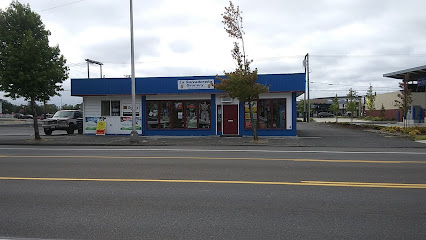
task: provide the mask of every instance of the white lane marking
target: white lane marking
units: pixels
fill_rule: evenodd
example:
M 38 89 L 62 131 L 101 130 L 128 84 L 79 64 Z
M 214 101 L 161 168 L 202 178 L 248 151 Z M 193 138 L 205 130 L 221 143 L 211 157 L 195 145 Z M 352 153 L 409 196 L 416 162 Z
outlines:
M 184 149 L 162 148 L 149 148 L 151 149 L 143 148 L 81 148 L 75 148 L 71 149 L 67 148 L 66 149 L 58 148 L 54 149 L 50 148 L 0 148 L 0 150 L 31 150 L 54 151 L 69 151 L 73 152 L 80 151 L 133 151 L 154 151 L 189 152 L 248 152 L 281 153 L 321 153 L 344 154 L 385 154 L 420 155 L 426 155 L 426 152 L 404 152 L 376 151 L 372 152 L 366 151 L 332 151 L 310 150 L 267 150 L 245 149 Z

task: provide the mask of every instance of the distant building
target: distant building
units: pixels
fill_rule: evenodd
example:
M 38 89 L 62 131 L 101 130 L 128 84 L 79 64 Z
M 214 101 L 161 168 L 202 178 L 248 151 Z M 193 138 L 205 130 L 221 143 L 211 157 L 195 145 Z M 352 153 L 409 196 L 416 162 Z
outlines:
M 425 122 L 426 94 L 425 88 L 426 82 L 426 66 L 422 66 L 408 69 L 390 73 L 385 74 L 382 76 L 392 78 L 399 79 L 403 81 L 405 77 L 405 74 L 410 73 L 409 86 L 413 101 L 410 109 L 407 115 L 408 121 L 412 123 L 418 123 Z M 399 121 L 403 121 L 403 116 L 402 112 L 395 104 L 395 100 L 399 100 L 398 95 L 399 91 L 395 91 L 397 92 L 393 92 L 382 94 L 377 94 L 375 102 L 375 111 L 366 111 L 367 116 L 379 116 L 384 113 L 381 112 L 382 106 L 385 109 L 384 114 L 385 119 L 394 119 Z

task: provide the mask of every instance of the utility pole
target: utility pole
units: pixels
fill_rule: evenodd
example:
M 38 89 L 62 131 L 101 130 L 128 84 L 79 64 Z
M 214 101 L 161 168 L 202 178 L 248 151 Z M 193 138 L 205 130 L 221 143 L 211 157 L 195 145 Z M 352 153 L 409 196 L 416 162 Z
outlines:
M 135 87 L 135 76 L 134 55 L 134 46 L 133 25 L 133 7 L 132 0 L 130 0 L 130 15 L 131 45 L 131 83 L 132 103 L 132 130 L 130 136 L 130 142 L 133 143 L 137 143 L 138 141 L 138 134 L 136 130 L 136 112 Z M 140 115 L 142 114 L 140 111 Z
M 90 64 L 96 64 L 100 66 L 100 78 L 102 78 L 102 67 L 103 63 L 96 61 L 88 59 L 85 59 L 86 63 L 87 61 L 88 78 L 90 78 L 89 65 Z
M 307 122 L 310 122 L 310 101 L 309 80 L 309 54 L 308 52 L 305 56 L 304 64 L 305 68 L 305 70 L 307 81 L 307 91 L 306 89 L 307 95 Z M 305 105 L 306 103 L 306 93 L 305 95 Z M 305 112 L 306 114 L 306 111 Z M 304 120 L 305 122 L 305 119 Z

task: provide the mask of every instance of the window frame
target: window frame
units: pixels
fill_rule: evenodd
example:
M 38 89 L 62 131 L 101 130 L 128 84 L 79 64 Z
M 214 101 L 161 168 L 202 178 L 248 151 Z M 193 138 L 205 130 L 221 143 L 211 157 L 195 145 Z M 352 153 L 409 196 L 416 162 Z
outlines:
M 157 114 L 157 123 L 158 123 L 156 128 L 150 128 L 148 124 L 148 115 L 149 109 L 147 108 L 145 113 L 146 117 L 146 126 L 147 130 L 212 130 L 212 120 L 211 116 L 212 116 L 211 99 L 206 100 L 146 100 L 147 107 L 149 103 L 157 103 L 158 112 L 163 111 L 163 103 L 168 102 L 169 109 L 170 113 L 170 128 L 161 128 L 161 114 Z M 203 102 L 207 102 L 210 104 L 209 115 L 209 128 L 200 128 L 199 124 L 200 120 L 200 109 L 199 104 Z M 195 109 L 197 116 L 197 128 L 188 128 L 187 125 L 187 103 L 195 103 Z M 175 103 L 182 103 L 182 112 L 183 128 L 174 128 L 174 115 L 176 111 L 174 107 Z
M 101 116 L 104 117 L 116 116 L 120 117 L 121 115 L 121 101 L 119 100 L 101 100 Z M 103 103 L 105 103 L 108 102 L 108 114 L 104 114 L 103 109 Z M 118 101 L 119 108 L 118 106 L 118 115 L 116 115 L 117 113 L 117 111 L 114 111 L 113 113 L 113 103 L 114 101 L 116 105 Z M 114 115 L 112 114 L 115 113 Z
M 258 118 L 254 120 L 256 120 L 256 129 L 259 130 L 286 130 L 287 128 L 287 99 L 285 98 L 269 98 L 267 99 L 260 99 L 256 101 L 257 105 L 257 109 L 256 116 Z M 274 102 L 277 101 L 283 101 L 284 103 L 285 116 L 284 127 L 275 127 L 277 128 L 272 127 L 274 124 L 274 118 L 273 120 L 274 113 Z M 260 106 L 260 101 L 268 101 L 269 103 L 270 109 L 271 109 L 269 114 L 268 115 L 268 120 L 271 122 L 269 123 L 271 127 L 265 128 L 260 128 L 259 120 Z M 244 130 L 249 130 L 253 128 L 248 128 L 246 122 L 244 122 Z M 244 110 L 244 117 L 246 113 Z M 246 103 L 244 101 L 244 107 Z M 265 104 L 261 105 L 265 107 Z M 244 121 L 246 121 L 245 118 Z

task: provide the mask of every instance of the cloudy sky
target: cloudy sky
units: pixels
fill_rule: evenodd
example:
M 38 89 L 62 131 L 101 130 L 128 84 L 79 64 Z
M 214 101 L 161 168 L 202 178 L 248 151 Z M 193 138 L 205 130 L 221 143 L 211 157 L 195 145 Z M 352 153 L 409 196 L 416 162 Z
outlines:
M 310 56 L 311 98 L 339 95 L 345 95 L 350 87 L 363 96 L 371 83 L 377 94 L 398 90 L 398 80 L 383 78 L 383 74 L 409 68 L 426 65 L 426 19 L 424 12 L 426 0 L 285 0 L 234 0 L 234 5 L 239 5 L 243 13 L 246 49 L 249 58 L 254 60 L 252 66 L 258 68 L 260 74 L 275 73 L 294 73 L 305 72 L 302 62 L 307 52 Z M 233 40 L 228 37 L 223 28 L 221 14 L 229 4 L 228 0 L 164 0 L 148 1 L 134 0 L 134 20 L 136 77 L 214 75 L 233 70 L 235 66 L 230 54 Z M 33 11 L 39 13 L 47 29 L 51 31 L 50 41 L 52 45 L 58 44 L 70 68 L 70 78 L 87 78 L 87 69 L 85 59 L 89 58 L 103 63 L 103 76 L 108 77 L 123 77 L 130 74 L 130 45 L 129 0 L 21 0 L 22 3 L 29 3 Z M 70 79 L 64 82 L 63 97 L 53 97 L 49 103 L 76 104 L 82 102 L 82 98 L 70 96 Z M 90 65 L 90 77 L 100 77 L 100 71 L 98 65 Z M 4 9 L 10 4 L 11 0 L 0 0 L 0 8 Z M 22 103 L 23 99 L 11 102 Z

